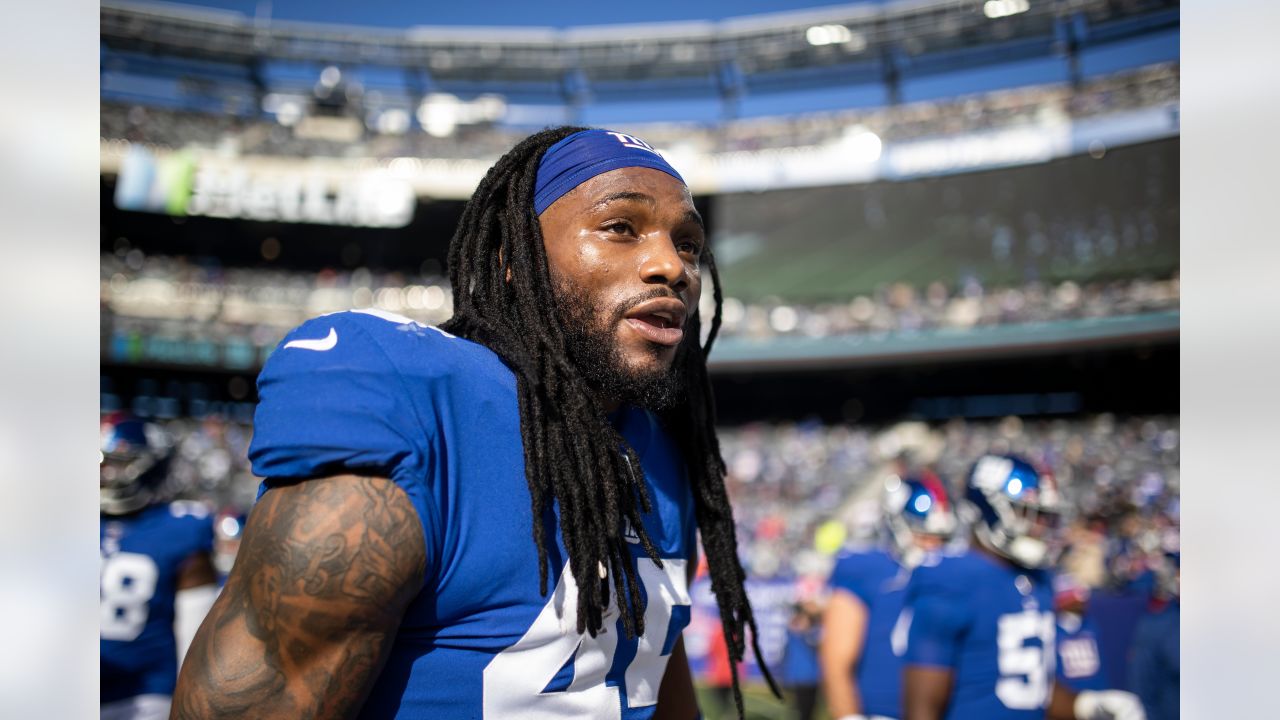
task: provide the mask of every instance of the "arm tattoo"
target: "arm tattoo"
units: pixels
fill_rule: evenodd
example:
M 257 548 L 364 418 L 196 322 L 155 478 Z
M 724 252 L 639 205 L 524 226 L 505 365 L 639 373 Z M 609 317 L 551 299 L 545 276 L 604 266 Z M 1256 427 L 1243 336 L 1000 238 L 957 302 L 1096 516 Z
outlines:
M 422 585 L 425 557 L 421 525 L 407 496 L 387 479 L 344 476 L 302 482 L 269 490 L 251 513 L 233 572 L 193 642 L 182 669 L 173 701 L 173 719 L 241 717 L 339 718 L 357 713 L 386 658 L 405 609 Z

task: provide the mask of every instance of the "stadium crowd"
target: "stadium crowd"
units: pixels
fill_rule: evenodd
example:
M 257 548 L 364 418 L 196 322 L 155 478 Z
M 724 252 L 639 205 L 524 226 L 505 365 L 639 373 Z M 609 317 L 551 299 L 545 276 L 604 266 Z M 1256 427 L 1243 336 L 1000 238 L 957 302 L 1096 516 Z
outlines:
M 988 452 L 1021 454 L 1053 471 L 1072 506 L 1064 566 L 1086 586 L 1114 588 L 1150 581 L 1150 570 L 1164 552 L 1178 549 L 1179 515 L 1179 426 L 1177 416 L 1120 417 L 1100 415 L 1086 418 L 1037 419 L 1012 416 L 996 421 L 954 420 L 940 424 L 904 422 L 878 428 L 817 423 L 757 424 L 723 428 L 720 433 L 744 564 L 755 579 L 822 577 L 830 570 L 832 556 L 841 545 L 874 535 L 879 518 L 881 489 L 886 478 L 932 468 L 954 491 L 975 458 Z M 187 499 L 199 499 L 216 508 L 246 512 L 253 502 L 260 479 L 253 476 L 246 456 L 252 424 L 213 413 L 203 417 L 177 417 L 155 420 L 166 429 L 173 452 L 169 491 Z
M 1180 71 L 1177 63 L 1156 65 L 1087 81 L 1075 88 L 1065 84 L 1030 87 L 935 101 L 924 101 L 877 108 L 735 120 L 717 124 L 663 123 L 620 128 L 639 132 L 659 148 L 679 146 L 684 150 L 702 154 L 819 146 L 839 141 L 851 128 L 875 132 L 883 141 L 894 142 L 1029 125 L 1055 119 L 1076 120 L 1178 102 Z M 488 124 L 459 126 L 449 137 L 436 137 L 421 131 L 380 132 L 371 113 L 366 125 L 351 116 L 355 137 L 339 139 L 308 135 L 296 125 L 269 120 L 103 101 L 100 125 L 101 141 L 123 141 L 173 149 L 193 147 L 233 154 L 293 157 L 489 159 L 498 156 L 522 137 L 525 131 Z M 356 104 L 350 113 L 359 115 Z
M 746 151 L 770 148 L 803 147 L 833 143 L 850 127 L 862 127 L 875 133 L 885 142 L 902 142 L 916 139 L 1018 127 L 1054 118 L 1079 120 L 1134 109 L 1177 103 L 1180 76 L 1178 64 L 1165 64 L 1091 80 L 1074 89 L 1063 84 L 1020 88 L 937 101 L 907 103 L 874 109 L 736 121 L 724 125 L 717 148 L 726 151 Z M 647 135 L 662 138 L 661 129 L 646 130 Z M 676 142 L 679 136 L 673 132 L 669 141 Z
M 1053 471 L 1074 509 L 1069 521 L 1070 552 L 1064 560 L 1073 575 L 1090 587 L 1113 587 L 1137 581 L 1163 551 L 1177 550 L 1179 519 L 1179 434 L 1177 417 L 1118 417 L 1101 415 L 1082 419 L 1032 419 L 1013 416 L 992 422 L 956 420 L 938 425 L 905 422 L 878 429 L 804 423 L 781 425 L 752 425 L 722 430 L 722 444 L 744 555 L 756 577 L 823 575 L 831 568 L 824 558 L 848 540 L 872 536 L 879 518 L 880 490 L 886 478 L 931 469 L 956 491 L 974 459 L 985 453 L 1018 453 Z
M 101 325 L 104 353 L 123 361 L 146 339 L 244 347 L 247 360 L 228 364 L 251 367 L 265 357 L 288 329 L 315 315 L 356 307 L 375 307 L 435 325 L 452 313 L 452 296 L 447 280 L 439 276 L 365 270 L 325 270 L 318 273 L 227 267 L 190 261 L 182 257 L 148 256 L 135 248 L 101 256 Z M 791 337 L 823 338 L 862 333 L 896 333 L 1127 315 L 1177 310 L 1179 302 L 1179 280 L 1176 274 L 1172 278 L 1055 283 L 1030 282 L 1018 287 L 989 288 L 973 278 L 956 289 L 937 281 L 921 289 L 907 283 L 892 283 L 845 301 L 804 304 L 787 303 L 777 299 L 748 303 L 729 296 L 724 302 L 722 336 L 764 340 Z M 215 353 L 206 364 L 219 364 Z

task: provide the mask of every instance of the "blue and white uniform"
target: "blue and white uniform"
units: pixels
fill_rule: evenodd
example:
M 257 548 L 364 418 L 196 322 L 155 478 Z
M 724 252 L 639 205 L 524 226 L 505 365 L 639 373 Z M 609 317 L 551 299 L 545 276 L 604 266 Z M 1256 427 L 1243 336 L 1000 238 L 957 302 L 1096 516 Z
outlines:
M 212 544 L 212 516 L 201 503 L 176 502 L 166 505 L 154 505 L 127 516 L 103 515 L 100 522 L 101 580 L 100 694 L 102 705 L 140 696 L 171 696 L 176 683 L 178 659 L 174 628 L 177 581 L 182 564 L 196 554 L 210 552 Z
M 544 518 L 556 543 L 548 545 L 548 596 L 540 595 L 514 373 L 486 347 L 396 315 L 368 310 L 328 314 L 305 323 L 285 337 L 260 376 L 254 440 L 249 452 L 255 474 L 269 478 L 264 487 L 348 472 L 388 477 L 405 491 L 419 518 L 427 555 L 424 586 L 409 606 L 385 665 L 360 716 L 367 718 L 650 718 L 669 656 L 690 616 L 686 572 L 696 544 L 693 500 L 680 452 L 649 412 L 627 407 L 615 415 L 615 425 L 639 457 L 654 508 L 642 520 L 664 563 L 660 569 L 635 542 L 630 546 L 646 601 L 644 636 L 628 639 L 622 629 L 614 597 L 602 631 L 595 637 L 576 632 L 577 591 L 560 537 L 557 509 Z
M 855 677 L 864 715 L 901 718 L 902 674 L 902 657 L 894 652 L 892 636 L 903 606 L 910 571 L 904 568 L 887 552 L 878 548 L 865 548 L 844 553 L 839 557 L 828 582 L 833 590 L 849 592 L 868 609 L 866 633 Z
M 955 674 L 952 695 L 944 717 L 948 720 L 1036 720 L 1044 718 L 1055 676 L 1055 620 L 1050 572 L 1021 569 L 971 549 L 959 555 L 935 555 L 914 571 L 906 591 L 903 621 L 909 625 L 905 665 L 949 669 Z

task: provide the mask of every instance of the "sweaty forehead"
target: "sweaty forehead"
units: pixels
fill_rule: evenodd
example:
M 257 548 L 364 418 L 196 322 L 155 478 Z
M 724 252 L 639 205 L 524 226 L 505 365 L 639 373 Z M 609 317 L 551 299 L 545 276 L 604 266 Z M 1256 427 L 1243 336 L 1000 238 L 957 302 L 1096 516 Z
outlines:
M 695 207 L 687 187 L 682 182 L 662 171 L 649 168 L 629 167 L 614 170 L 598 175 L 584 182 L 552 204 L 569 206 L 580 212 L 610 206 L 616 203 L 629 202 L 649 206 L 657 211 L 683 214 Z

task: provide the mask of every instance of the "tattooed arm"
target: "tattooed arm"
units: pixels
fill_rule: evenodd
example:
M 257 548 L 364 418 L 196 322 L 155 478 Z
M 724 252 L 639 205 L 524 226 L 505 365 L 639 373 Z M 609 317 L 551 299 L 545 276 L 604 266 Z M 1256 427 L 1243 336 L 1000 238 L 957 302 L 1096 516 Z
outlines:
M 385 662 L 402 615 L 422 584 L 425 556 L 421 524 L 408 497 L 388 479 L 339 476 L 274 488 L 264 495 L 248 519 L 240 552 L 227 584 L 192 643 L 176 686 L 171 719 L 240 717 L 341 718 L 356 714 Z

